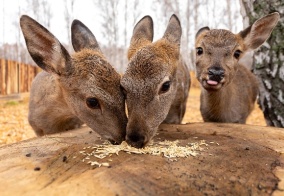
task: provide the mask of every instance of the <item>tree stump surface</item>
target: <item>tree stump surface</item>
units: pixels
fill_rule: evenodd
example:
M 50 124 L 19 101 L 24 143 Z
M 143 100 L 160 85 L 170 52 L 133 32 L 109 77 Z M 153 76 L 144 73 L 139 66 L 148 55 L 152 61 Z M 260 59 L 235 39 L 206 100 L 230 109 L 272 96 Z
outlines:
M 0 147 L 0 194 L 5 195 L 272 195 L 284 195 L 284 129 L 246 125 L 209 123 L 195 123 L 183 125 L 161 125 L 158 135 L 154 137 L 154 141 L 179 140 L 181 144 L 193 143 L 204 139 L 208 145 L 195 156 L 173 160 L 165 157 L 141 154 L 130 154 L 123 152 L 111 157 L 110 167 L 94 167 L 82 161 L 85 157 L 80 151 L 92 152 L 92 148 L 87 147 L 102 143 L 97 134 L 86 127 L 68 132 L 31 139 Z

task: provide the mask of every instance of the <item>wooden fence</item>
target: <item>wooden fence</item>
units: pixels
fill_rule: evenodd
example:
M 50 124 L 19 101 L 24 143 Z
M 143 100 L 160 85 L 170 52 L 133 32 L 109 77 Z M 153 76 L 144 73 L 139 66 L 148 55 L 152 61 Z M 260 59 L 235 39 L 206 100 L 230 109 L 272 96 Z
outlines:
M 39 71 L 40 73 L 40 68 L 30 65 L 21 63 L 14 61 L 4 59 L 0 59 L 0 95 L 6 95 L 22 93 L 30 91 L 31 83 L 34 78 Z

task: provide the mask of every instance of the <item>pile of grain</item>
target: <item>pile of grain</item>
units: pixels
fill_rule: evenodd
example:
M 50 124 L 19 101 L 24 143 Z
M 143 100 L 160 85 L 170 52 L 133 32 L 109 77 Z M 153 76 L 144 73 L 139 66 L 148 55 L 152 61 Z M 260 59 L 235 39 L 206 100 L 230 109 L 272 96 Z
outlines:
M 141 149 L 138 149 L 130 146 L 125 142 L 123 142 L 119 145 L 113 145 L 108 142 L 105 142 L 101 145 L 96 145 L 92 147 L 85 147 L 80 153 L 85 156 L 82 161 L 92 165 L 90 166 L 97 166 L 99 167 L 104 166 L 108 167 L 111 165 L 107 162 L 92 161 L 93 158 L 102 160 L 107 158 L 109 162 L 111 161 L 110 157 L 113 155 L 119 155 L 119 152 L 125 152 L 131 154 L 147 154 L 155 156 L 162 156 L 171 159 L 177 159 L 175 158 L 194 156 L 198 155 L 198 151 L 202 151 L 203 150 L 202 146 L 208 146 L 208 144 L 203 140 L 194 143 L 190 143 L 184 146 L 179 146 L 179 140 L 173 141 L 169 141 L 165 141 L 156 143 L 152 143 Z M 90 153 L 88 153 L 84 150 L 91 148 L 94 150 Z

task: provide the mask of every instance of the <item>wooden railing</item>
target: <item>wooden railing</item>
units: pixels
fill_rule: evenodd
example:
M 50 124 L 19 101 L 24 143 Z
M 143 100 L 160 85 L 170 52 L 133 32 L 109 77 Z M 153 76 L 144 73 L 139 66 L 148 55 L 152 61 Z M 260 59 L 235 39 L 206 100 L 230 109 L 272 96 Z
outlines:
M 40 68 L 30 65 L 9 60 L 4 59 L 0 59 L 0 95 L 7 95 L 21 93 L 28 92 L 30 91 L 31 83 L 34 78 L 39 71 L 40 73 Z

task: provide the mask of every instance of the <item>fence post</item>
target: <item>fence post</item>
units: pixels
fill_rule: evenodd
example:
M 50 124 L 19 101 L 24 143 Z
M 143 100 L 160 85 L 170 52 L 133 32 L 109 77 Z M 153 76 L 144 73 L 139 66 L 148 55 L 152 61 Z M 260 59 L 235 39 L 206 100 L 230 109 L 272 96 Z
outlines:
M 37 74 L 41 70 L 38 67 L 18 62 L 4 59 L 0 59 L 0 95 L 7 95 L 13 93 L 20 93 L 29 92 L 32 81 Z
M 21 63 L 17 62 L 17 93 L 20 93 L 20 65 L 19 64 Z

